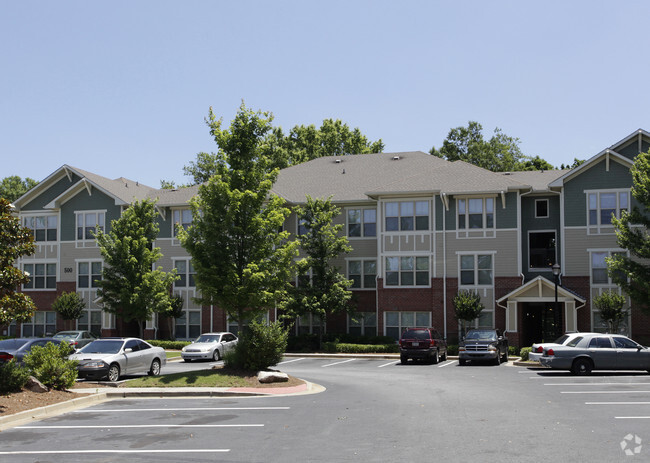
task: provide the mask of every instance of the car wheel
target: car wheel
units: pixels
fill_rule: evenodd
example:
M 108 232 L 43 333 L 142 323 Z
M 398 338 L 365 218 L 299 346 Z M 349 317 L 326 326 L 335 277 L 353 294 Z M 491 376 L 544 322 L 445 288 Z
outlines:
M 465 359 L 459 359 L 459 365 L 461 366 L 465 366 L 467 362 Z
M 579 358 L 574 361 L 571 370 L 573 374 L 578 375 L 589 375 L 593 368 L 591 361 L 587 359 L 583 358 Z
M 494 361 L 494 364 L 498 366 L 501 364 L 501 356 L 500 352 L 498 352 L 496 357 Z
M 432 357 L 432 363 L 434 364 L 438 364 L 440 359 L 439 355 L 439 351 L 436 349 Z
M 160 360 L 155 358 L 152 362 L 151 366 L 148 373 L 151 376 L 156 376 L 160 374 L 161 366 Z
M 401 354 L 400 359 L 401 364 L 406 364 L 408 361 L 408 357 L 404 355 L 402 355 Z
M 213 351 L 213 356 L 212 354 L 213 361 L 217 361 L 221 360 L 221 356 L 219 351 L 218 348 Z
M 117 382 L 120 376 L 120 368 L 118 364 L 113 364 L 109 366 L 108 375 L 108 380 L 111 382 Z
M 506 363 L 508 362 L 508 352 L 506 351 L 503 358 L 503 362 Z
M 447 359 L 447 350 L 445 350 L 444 355 L 443 354 L 440 358 L 441 361 L 446 361 Z

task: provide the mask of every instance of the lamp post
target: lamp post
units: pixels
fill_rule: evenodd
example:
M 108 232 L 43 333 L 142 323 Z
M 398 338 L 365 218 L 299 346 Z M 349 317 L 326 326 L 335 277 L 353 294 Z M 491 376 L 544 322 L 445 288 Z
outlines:
M 561 334 L 561 318 L 559 309 L 558 298 L 558 287 L 559 277 L 561 272 L 561 268 L 559 264 L 555 263 L 552 267 L 552 272 L 554 276 L 555 284 L 555 296 L 554 319 L 556 337 L 559 337 Z

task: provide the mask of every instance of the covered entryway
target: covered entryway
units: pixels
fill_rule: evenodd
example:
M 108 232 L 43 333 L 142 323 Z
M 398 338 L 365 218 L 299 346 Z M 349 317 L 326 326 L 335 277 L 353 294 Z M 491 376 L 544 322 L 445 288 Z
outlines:
M 518 345 L 522 347 L 529 346 L 536 342 L 551 342 L 556 338 L 558 333 L 577 331 L 577 310 L 585 305 L 585 299 L 561 286 L 557 287 L 557 311 L 555 307 L 555 283 L 541 276 L 539 276 L 497 300 L 497 306 L 504 308 L 506 312 L 506 332 L 514 334 Z

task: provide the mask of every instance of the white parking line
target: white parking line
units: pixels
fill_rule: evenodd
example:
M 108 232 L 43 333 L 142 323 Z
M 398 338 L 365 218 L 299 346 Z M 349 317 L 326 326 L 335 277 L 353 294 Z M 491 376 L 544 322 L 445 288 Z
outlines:
M 295 359 L 279 362 L 278 365 L 283 364 L 294 362 L 306 359 L 304 358 L 297 358 Z
M 592 386 L 615 385 L 623 385 L 628 386 L 628 385 L 632 386 L 641 385 L 650 385 L 650 383 L 622 383 L 618 382 L 616 383 L 545 383 L 544 386 Z
M 628 390 L 624 391 L 562 391 L 559 393 L 564 394 L 620 394 L 641 393 L 650 393 L 650 391 L 641 391 L 631 390 Z
M 650 405 L 650 402 L 585 402 L 585 405 Z
M 377 367 L 380 368 L 385 367 L 391 365 L 396 365 L 396 361 L 391 361 L 391 362 L 384 364 L 383 364 Z
M 242 424 L 238 425 L 234 424 L 224 424 L 202 425 L 179 425 L 173 424 L 155 425 L 149 424 L 147 425 L 94 425 L 72 426 L 68 426 L 64 425 L 60 426 L 56 425 L 46 426 L 18 426 L 14 429 L 90 429 L 88 428 L 97 429 L 106 429 L 129 428 L 226 428 L 249 427 L 263 427 L 265 424 Z
M 230 449 L 185 449 L 172 449 L 166 450 L 154 449 L 124 450 L 108 449 L 96 450 L 58 450 L 36 451 L 0 451 L 0 455 L 31 455 L 54 454 L 92 454 L 115 453 L 121 454 L 140 453 L 201 453 L 218 452 L 222 453 L 226 452 L 230 452 Z
M 351 362 L 355 360 L 357 360 L 353 358 L 351 359 L 350 359 L 342 361 L 329 364 L 323 365 L 321 366 L 323 367 L 327 367 L 341 364 Z
M 124 412 L 142 412 L 153 411 L 157 412 L 164 411 L 213 411 L 236 410 L 240 411 L 245 410 L 289 410 L 291 407 L 208 407 L 196 407 L 194 408 L 153 408 L 131 409 L 90 409 L 74 410 L 73 413 L 84 413 L 107 412 L 123 413 Z
M 618 416 L 614 418 L 617 419 L 650 419 L 650 416 Z
M 438 368 L 440 368 L 448 366 L 452 364 L 454 364 L 457 362 L 454 360 L 450 360 L 440 365 L 438 365 Z

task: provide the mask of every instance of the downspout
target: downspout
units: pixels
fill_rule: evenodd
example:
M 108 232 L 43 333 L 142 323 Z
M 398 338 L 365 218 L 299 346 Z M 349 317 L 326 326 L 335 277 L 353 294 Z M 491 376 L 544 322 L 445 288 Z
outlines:
M 445 193 L 441 193 L 441 203 L 443 206 L 442 215 L 443 213 L 443 281 L 443 309 L 444 331 L 443 335 L 446 340 L 447 337 L 447 276 L 446 253 L 447 252 L 446 245 L 446 216 L 447 208 L 444 207 L 445 203 L 443 197 Z

